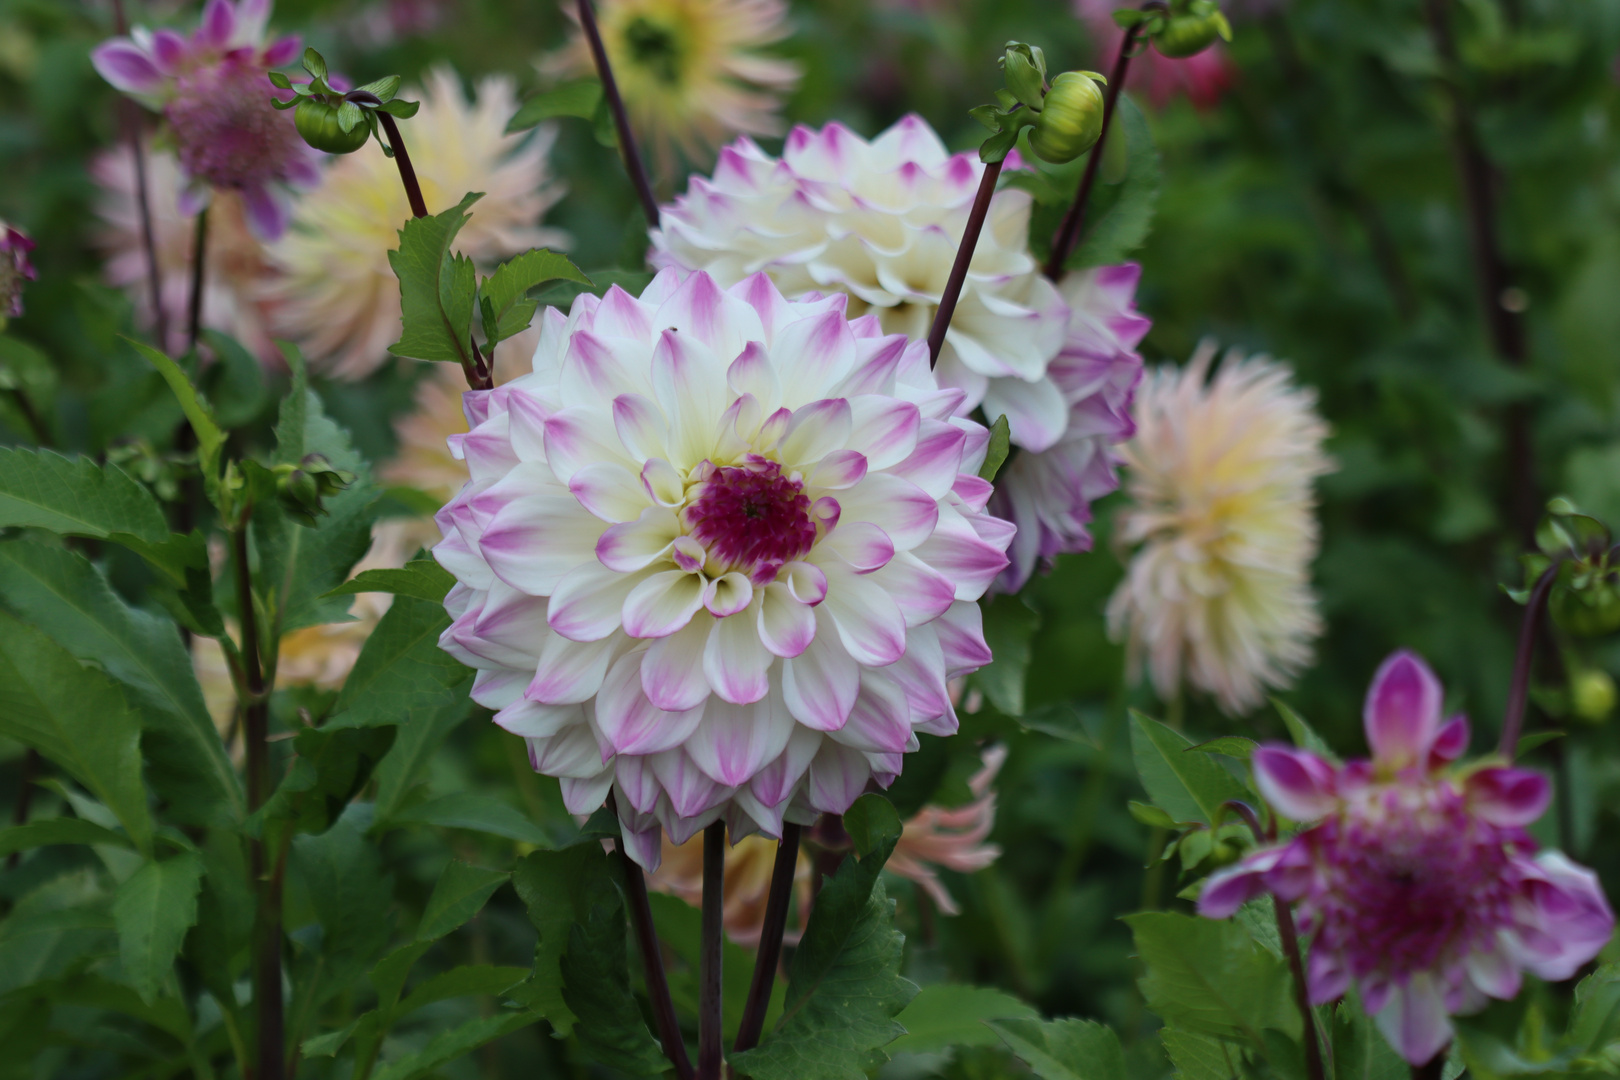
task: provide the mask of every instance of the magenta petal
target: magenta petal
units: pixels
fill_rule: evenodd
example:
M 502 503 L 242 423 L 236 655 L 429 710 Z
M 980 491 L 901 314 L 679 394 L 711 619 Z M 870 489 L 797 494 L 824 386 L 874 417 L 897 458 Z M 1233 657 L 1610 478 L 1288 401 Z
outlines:
M 1470 726 L 1466 717 L 1459 714 L 1447 720 L 1438 733 L 1431 749 L 1431 758 L 1441 762 L 1449 762 L 1457 759 L 1467 750 L 1470 739 Z
M 1402 768 L 1423 760 L 1435 740 L 1442 701 L 1442 690 L 1439 682 L 1423 660 L 1409 650 L 1400 650 L 1385 660 L 1375 675 L 1364 706 L 1364 723 L 1367 739 L 1376 760 L 1383 765 Z
M 229 44 L 236 28 L 235 10 L 229 0 L 209 0 L 202 17 L 201 23 L 194 37 L 194 41 L 203 46 L 221 49 Z
M 278 239 L 285 231 L 290 220 L 291 210 L 288 200 L 265 186 L 241 189 L 250 227 L 256 236 L 265 241 Z
M 1313 1005 L 1325 1004 L 1336 1000 L 1346 992 L 1350 983 L 1350 972 L 1342 957 L 1322 949 L 1311 949 L 1308 961 L 1306 978 L 1310 1000 Z
M 280 38 L 268 46 L 263 53 L 263 66 L 270 68 L 277 68 L 290 64 L 299 57 L 301 50 L 301 38 L 295 34 Z
M 1252 759 L 1256 783 L 1265 800 L 1282 815 L 1296 821 L 1309 822 L 1325 817 L 1336 808 L 1338 801 L 1334 786 L 1335 772 L 1332 766 L 1312 753 L 1281 745 L 1264 745 L 1255 750 Z
M 1198 914 L 1210 918 L 1227 918 L 1246 902 L 1267 892 L 1265 876 L 1283 856 L 1285 849 L 1274 847 L 1253 852 L 1238 863 L 1215 873 L 1206 880 L 1198 901 Z
M 184 38 L 173 30 L 161 29 L 153 33 L 151 41 L 151 52 L 156 64 L 160 70 L 168 74 L 177 74 L 187 59 L 188 47 Z
M 133 94 L 154 94 L 162 89 L 166 80 L 147 53 L 126 39 L 117 39 L 104 43 L 92 51 L 91 58 L 95 69 L 109 83 L 121 91 Z
M 1395 986 L 1383 1008 L 1377 1012 L 1375 1018 L 1378 1028 L 1401 1056 L 1412 1065 L 1424 1065 L 1442 1052 L 1451 1040 L 1452 1030 L 1442 991 L 1432 974 L 1425 972 L 1412 976 L 1404 986 Z
M 1544 776 L 1528 770 L 1506 767 L 1480 769 L 1466 779 L 1466 790 L 1471 808 L 1483 819 L 1499 826 L 1524 826 L 1538 819 L 1545 810 L 1551 799 L 1550 785 Z

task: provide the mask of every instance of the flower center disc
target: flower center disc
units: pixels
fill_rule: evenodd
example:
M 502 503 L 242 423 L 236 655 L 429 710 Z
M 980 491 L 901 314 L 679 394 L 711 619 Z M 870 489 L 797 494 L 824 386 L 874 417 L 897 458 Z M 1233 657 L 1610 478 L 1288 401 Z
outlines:
M 781 565 L 800 558 L 810 550 L 816 538 L 816 528 L 810 517 L 810 499 L 803 492 L 803 483 L 783 475 L 779 464 L 752 454 L 742 466 L 713 467 L 710 473 L 689 489 L 684 518 L 692 537 L 704 545 L 712 560 L 727 570 L 739 570 L 758 580 L 770 580 Z

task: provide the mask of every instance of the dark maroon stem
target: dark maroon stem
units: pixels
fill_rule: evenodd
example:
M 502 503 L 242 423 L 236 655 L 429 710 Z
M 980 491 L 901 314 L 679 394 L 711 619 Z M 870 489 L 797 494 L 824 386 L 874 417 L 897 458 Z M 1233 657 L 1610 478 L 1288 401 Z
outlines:
M 1126 29 L 1105 90 L 1104 109 L 1100 134 L 1089 156 L 1074 199 L 1053 239 L 1044 273 L 1049 279 L 1056 280 L 1062 275 L 1064 266 L 1077 243 L 1084 216 L 1084 209 L 1099 169 L 1105 143 L 1138 38 L 1139 26 L 1132 26 Z
M 750 988 L 733 1050 L 743 1052 L 758 1045 L 777 972 L 798 861 L 801 825 L 786 823 L 775 859 L 762 925 L 760 942 Z
M 970 213 L 969 219 L 928 336 L 931 367 L 936 365 L 974 253 L 1002 167 L 1002 161 L 986 164 Z
M 703 836 L 703 880 L 699 977 L 699 1030 L 697 1080 L 720 1080 L 722 1057 L 722 965 L 725 826 L 724 821 L 718 821 L 705 828 Z
M 577 0 L 578 17 L 592 56 L 615 127 L 627 172 L 641 203 L 649 228 L 657 228 L 660 223 L 659 209 L 623 103 L 595 17 L 591 0 Z
M 1522 728 L 1528 694 L 1531 671 L 1540 624 L 1545 615 L 1549 593 L 1561 566 L 1561 560 L 1547 568 L 1536 581 L 1528 598 L 1518 640 L 1498 751 L 1510 761 L 1515 757 Z
M 619 857 L 622 865 L 630 917 L 643 963 L 644 979 L 661 1045 L 666 1057 L 672 1064 L 678 1080 L 693 1080 L 694 1072 L 683 1041 L 670 993 L 662 956 L 653 922 L 648 891 L 641 867 L 630 858 L 621 843 Z M 610 792 L 608 804 L 611 809 L 615 804 Z
M 1305 1041 L 1306 1069 L 1309 1080 L 1325 1080 L 1324 1064 L 1313 1010 L 1310 1003 L 1301 950 L 1290 906 L 1279 897 L 1273 895 L 1274 905 L 1280 940 L 1294 980 L 1295 998 L 1304 1025 Z
M 1425 0 L 1425 12 L 1431 39 L 1442 64 L 1442 81 L 1451 114 L 1453 154 L 1463 193 L 1482 311 L 1495 352 L 1513 367 L 1528 365 L 1528 346 L 1520 305 L 1511 303 L 1511 273 L 1501 249 L 1496 216 L 1495 171 L 1484 150 L 1472 110 L 1460 84 L 1458 55 L 1449 20 L 1448 0 Z M 1530 411 L 1524 403 L 1512 403 L 1506 411 L 1506 452 L 1510 477 L 1509 510 L 1514 525 L 1524 540 L 1532 539 L 1539 505 L 1530 433 Z
M 204 289 L 205 285 L 209 208 L 205 206 L 194 218 L 194 241 L 192 255 L 190 290 L 188 304 L 187 345 L 188 352 L 195 352 L 200 338 Z
M 390 114 L 379 109 L 375 113 L 389 141 L 403 186 L 407 194 L 414 217 L 423 219 L 428 213 L 418 180 L 396 122 Z

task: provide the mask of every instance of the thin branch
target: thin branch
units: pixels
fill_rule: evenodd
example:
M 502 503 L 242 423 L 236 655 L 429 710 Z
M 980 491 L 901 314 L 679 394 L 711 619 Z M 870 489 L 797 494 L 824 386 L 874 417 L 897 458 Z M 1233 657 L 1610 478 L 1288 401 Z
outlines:
M 403 186 L 406 192 L 414 217 L 423 219 L 428 213 L 418 179 L 396 122 L 390 114 L 379 109 L 375 113 L 389 141 Z
M 578 17 L 603 88 L 603 93 L 613 118 L 626 169 L 642 206 L 649 230 L 660 226 L 659 209 L 622 100 L 596 20 L 591 0 L 577 0 Z
M 198 345 L 201 329 L 201 321 L 206 271 L 206 256 L 208 232 L 209 208 L 205 206 L 194 218 L 194 241 L 192 254 L 190 290 L 188 304 L 187 344 L 188 352 L 194 352 Z
M 1273 899 L 1281 943 L 1293 977 L 1296 1003 L 1304 1025 L 1305 1039 L 1306 1069 L 1309 1080 L 1325 1080 L 1324 1062 L 1314 1012 L 1310 1003 L 1301 950 L 1290 905 L 1274 894 Z
M 1510 761 L 1516 756 L 1517 746 L 1522 729 L 1539 626 L 1545 615 L 1549 593 L 1562 563 L 1561 559 L 1545 569 L 1536 582 L 1529 596 L 1521 625 L 1499 745 L 1499 752 Z
M 759 1042 L 780 959 L 786 923 L 798 861 L 801 826 L 786 822 L 775 859 L 761 931 L 761 936 L 750 988 L 733 1050 L 738 1053 L 753 1048 Z
M 724 868 L 726 835 L 724 821 L 717 821 L 705 828 L 703 836 L 703 884 L 701 916 L 701 941 L 699 961 L 699 1031 L 697 1080 L 720 1080 L 722 1059 L 722 985 Z
M 966 277 L 971 260 L 984 224 L 1002 167 L 1002 161 L 986 164 L 966 227 L 928 336 L 931 368 L 936 364 Z

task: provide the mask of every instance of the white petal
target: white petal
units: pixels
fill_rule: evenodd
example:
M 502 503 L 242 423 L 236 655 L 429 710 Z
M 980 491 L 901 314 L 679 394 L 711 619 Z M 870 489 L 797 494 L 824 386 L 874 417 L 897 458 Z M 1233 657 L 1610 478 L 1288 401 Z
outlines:
M 564 574 L 584 562 L 593 561 L 596 543 L 606 525 L 586 513 L 572 498 L 544 497 L 512 501 L 494 517 L 480 539 L 479 552 L 497 576 L 517 590 L 536 596 L 549 595 Z
M 609 671 L 595 702 L 595 720 L 601 735 L 614 752 L 621 754 L 645 754 L 656 753 L 678 745 L 694 730 L 702 715 L 702 706 L 679 712 L 660 709 L 650 701 L 643 691 L 640 669 L 645 654 L 640 651 L 634 651 L 620 658 Z
M 646 571 L 626 574 L 604 567 L 597 561 L 580 565 L 561 578 L 550 598 L 548 616 L 549 625 L 562 636 L 578 642 L 598 641 L 617 631 L 622 623 L 621 613 L 624 601 L 632 590 L 650 574 Z
M 905 618 L 899 606 L 887 592 L 862 579 L 849 568 L 831 562 L 822 566 L 828 575 L 828 595 L 819 610 L 830 615 L 845 649 L 860 664 L 877 667 L 892 663 L 903 654 L 905 646 Z
M 704 719 L 687 742 L 685 747 L 693 762 L 716 782 L 733 787 L 749 782 L 764 764 L 783 752 L 796 725 L 780 701 L 741 705 L 712 701 L 706 711 Z
M 615 523 L 633 520 L 648 506 L 649 499 L 637 475 L 621 464 L 609 462 L 599 462 L 582 468 L 574 473 L 569 483 L 569 490 L 585 509 L 605 522 Z
M 593 553 L 604 566 L 619 572 L 629 572 L 642 569 L 669 554 L 672 544 L 681 533 L 680 523 L 672 510 L 663 506 L 651 506 L 642 511 L 638 517 L 606 528 L 593 548 Z
M 653 574 L 634 589 L 626 599 L 622 611 L 624 631 L 631 636 L 639 638 L 658 638 L 672 634 L 684 627 L 701 607 L 706 588 L 702 575 L 670 570 Z
M 530 699 L 544 704 L 567 704 L 587 701 L 599 691 L 610 662 L 616 654 L 620 642 L 613 637 L 590 643 L 577 643 L 558 635 L 551 635 L 541 650 L 536 672 L 524 695 Z
M 774 582 L 764 588 L 757 626 L 762 645 L 772 653 L 783 658 L 797 657 L 808 648 L 816 633 L 816 619 L 813 607 L 794 598 L 787 584 Z
M 925 541 L 935 529 L 939 516 L 938 502 L 913 483 L 885 473 L 869 473 L 861 483 L 838 495 L 841 525 L 858 521 L 870 522 L 884 531 L 897 551 L 908 551 Z
M 770 684 L 768 673 L 774 658 L 761 641 L 757 628 L 757 620 L 746 611 L 715 621 L 708 634 L 701 665 L 703 675 L 718 697 L 735 704 L 747 704 L 759 701 L 768 691 Z
M 859 666 L 838 641 L 835 628 L 830 625 L 831 620 L 818 615 L 818 631 L 815 639 L 801 655 L 783 663 L 783 694 L 789 711 L 799 723 L 819 731 L 837 730 L 846 722 L 859 688 Z
M 817 400 L 794 411 L 778 446 L 778 452 L 784 467 L 808 469 L 832 452 L 847 446 L 851 429 L 851 408 L 846 398 Z
M 656 706 L 669 711 L 682 711 L 696 707 L 709 697 L 710 685 L 704 676 L 703 657 L 713 621 L 700 616 L 695 618 L 679 632 L 654 641 L 647 651 L 641 665 L 641 680 L 643 691 Z

